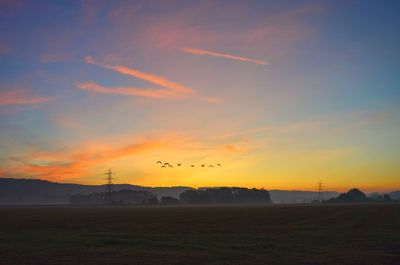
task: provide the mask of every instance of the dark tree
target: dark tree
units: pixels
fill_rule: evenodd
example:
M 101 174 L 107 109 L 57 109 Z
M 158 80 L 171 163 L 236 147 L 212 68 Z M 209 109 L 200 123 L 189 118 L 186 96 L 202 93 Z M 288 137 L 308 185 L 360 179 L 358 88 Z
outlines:
M 259 203 L 271 203 L 270 195 L 268 191 L 261 189 L 233 188 L 221 187 L 223 188 L 216 188 L 201 190 L 190 190 L 183 192 L 180 196 L 180 201 L 184 204 L 241 204 L 246 203 L 250 204 Z

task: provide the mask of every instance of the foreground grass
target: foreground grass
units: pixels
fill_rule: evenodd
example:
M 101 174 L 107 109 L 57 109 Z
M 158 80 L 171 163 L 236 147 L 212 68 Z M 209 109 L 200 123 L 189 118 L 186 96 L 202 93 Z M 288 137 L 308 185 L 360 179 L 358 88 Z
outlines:
M 0 264 L 97 264 L 241 264 L 400 264 L 400 204 L 387 205 L 270 206 L 224 207 L 114 207 L 96 208 L 58 207 L 0 208 Z

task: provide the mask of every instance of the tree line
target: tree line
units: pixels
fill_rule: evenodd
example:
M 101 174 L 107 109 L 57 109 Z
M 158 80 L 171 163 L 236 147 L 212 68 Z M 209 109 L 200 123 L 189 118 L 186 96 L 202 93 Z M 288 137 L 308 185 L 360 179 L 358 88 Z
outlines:
M 188 190 L 180 194 L 179 198 L 164 196 L 159 199 L 157 196 L 148 191 L 121 190 L 108 193 L 104 192 L 98 193 L 93 193 L 86 195 L 78 194 L 70 197 L 70 204 L 116 204 L 121 205 L 125 204 L 140 205 L 153 205 L 160 204 L 164 205 L 193 204 L 256 204 L 271 203 L 271 198 L 269 192 L 263 189 L 254 189 L 221 187 L 223 188 L 213 188 L 192 190 Z

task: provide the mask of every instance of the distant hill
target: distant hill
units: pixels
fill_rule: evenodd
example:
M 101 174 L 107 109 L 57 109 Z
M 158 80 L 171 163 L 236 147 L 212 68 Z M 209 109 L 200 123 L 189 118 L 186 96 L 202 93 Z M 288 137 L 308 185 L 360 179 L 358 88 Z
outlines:
M 78 194 L 86 195 L 92 193 L 104 192 L 107 188 L 103 185 L 90 185 L 70 184 L 51 182 L 43 180 L 25 179 L 0 178 L 0 204 L 65 204 L 69 202 L 70 196 Z M 144 187 L 128 184 L 114 184 L 114 191 L 124 190 L 145 191 L 149 191 L 161 198 L 162 196 L 166 196 L 178 198 L 181 193 L 192 188 L 188 187 Z
M 396 200 L 400 200 L 400 191 L 392 191 L 394 192 L 390 192 L 389 194 L 392 199 Z
M 271 190 L 269 191 L 273 203 L 309 203 L 317 199 L 318 199 L 318 192 L 310 191 L 288 190 Z M 339 196 L 339 192 L 333 191 L 326 191 L 324 192 L 323 193 L 323 199 L 325 200 Z
M 148 191 L 138 191 L 130 190 L 122 189 L 124 190 L 114 191 L 110 193 L 105 192 L 95 193 L 91 193 L 87 195 L 78 194 L 70 197 L 70 204 L 79 205 L 155 205 L 159 203 L 157 196 L 152 193 Z
M 104 192 L 107 188 L 103 185 L 91 185 L 69 184 L 52 182 L 43 180 L 27 179 L 0 178 L 0 204 L 65 204 L 69 202 L 70 196 L 78 194 L 86 195 L 92 193 Z M 269 190 L 272 203 L 309 203 L 318 198 L 318 192 L 311 191 L 285 190 Z M 166 197 L 178 198 L 182 192 L 192 189 L 191 187 L 180 186 L 176 187 L 146 187 L 128 184 L 114 184 L 114 191 L 122 190 L 145 191 L 149 191 L 154 194 L 160 199 Z M 341 193 L 334 191 L 327 191 L 323 193 L 323 199 L 326 200 L 337 197 Z M 400 200 L 400 191 L 395 191 L 388 194 L 395 200 Z M 208 188 L 199 188 L 203 190 Z

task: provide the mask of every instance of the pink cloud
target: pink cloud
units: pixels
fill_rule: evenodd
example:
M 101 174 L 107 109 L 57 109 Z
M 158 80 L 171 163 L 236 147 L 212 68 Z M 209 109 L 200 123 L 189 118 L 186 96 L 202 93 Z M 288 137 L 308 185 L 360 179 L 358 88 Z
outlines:
M 298 40 L 310 37 L 313 31 L 303 21 L 304 17 L 316 14 L 323 10 L 319 6 L 305 5 L 293 10 L 287 10 L 273 14 L 268 14 L 262 19 L 256 20 L 251 24 L 241 26 L 237 26 L 235 22 L 238 17 L 245 17 L 254 14 L 254 10 L 247 8 L 245 4 L 240 5 L 236 5 L 233 11 L 215 4 L 208 2 L 203 4 L 193 5 L 188 8 L 181 9 L 174 12 L 161 15 L 148 20 L 142 27 L 140 31 L 140 38 L 146 45 L 150 45 L 165 49 L 175 49 L 183 46 L 188 47 L 212 47 L 216 48 L 227 45 L 231 47 L 246 49 L 278 47 L 282 45 L 289 45 Z M 213 20 L 206 24 L 197 23 L 205 13 L 217 15 L 225 19 L 224 25 L 220 27 Z
M 190 54 L 199 55 L 204 55 L 216 57 L 221 57 L 226 59 L 242 61 L 243 62 L 248 62 L 257 64 L 261 65 L 265 65 L 269 64 L 268 62 L 254 59 L 240 56 L 222 53 L 220 53 L 209 51 L 193 48 L 182 48 L 182 52 L 183 51 Z
M 7 54 L 11 52 L 12 50 L 12 49 L 8 43 L 4 40 L 0 39 L 0 54 Z
M 108 69 L 113 70 L 119 73 L 135 77 L 152 83 L 160 86 L 177 92 L 190 94 L 194 94 L 194 90 L 185 86 L 169 80 L 161 76 L 153 74 L 143 72 L 135 69 L 122 66 L 116 66 L 98 63 L 94 61 L 92 57 L 86 57 L 85 60 L 86 63 L 91 64 Z
M 84 82 L 78 83 L 78 88 L 104 94 L 112 94 L 132 96 L 137 96 L 155 98 L 172 98 L 176 99 L 193 98 L 204 100 L 209 103 L 216 103 L 220 101 L 216 98 L 199 96 L 193 89 L 178 83 L 171 81 L 164 77 L 157 75 L 140 71 L 135 69 L 117 65 L 110 65 L 96 62 L 92 57 L 86 57 L 84 61 L 88 64 L 92 64 L 103 68 L 112 70 L 121 74 L 128 75 L 152 83 L 161 87 L 160 89 L 152 88 L 119 87 L 110 88 L 100 85 L 94 82 Z
M 0 92 L 0 105 L 34 105 L 44 103 L 53 100 L 53 98 L 49 97 L 38 97 L 30 96 L 28 90 L 24 89 L 19 89 L 21 90 L 9 91 L 4 91 Z
M 142 88 L 124 87 L 115 87 L 111 88 L 102 86 L 93 82 L 85 82 L 81 83 L 78 83 L 78 88 L 99 93 L 108 94 L 124 95 L 131 96 L 136 96 L 156 98 L 179 98 L 180 96 L 179 94 L 173 91 L 165 89 Z

